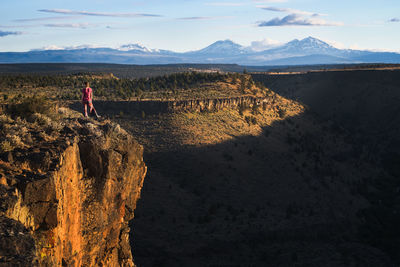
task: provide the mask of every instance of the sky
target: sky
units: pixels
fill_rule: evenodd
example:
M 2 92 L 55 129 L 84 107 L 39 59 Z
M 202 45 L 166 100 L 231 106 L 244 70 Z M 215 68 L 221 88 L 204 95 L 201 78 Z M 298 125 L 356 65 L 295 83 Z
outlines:
M 1 0 L 0 19 L 0 51 L 26 51 L 40 49 L 58 49 L 84 46 L 117 48 L 123 45 L 137 43 L 152 49 L 164 49 L 179 52 L 198 50 L 207 46 L 216 41 L 229 39 L 244 46 L 250 46 L 257 50 L 261 50 L 285 43 L 294 39 L 301 39 L 311 36 L 327 42 L 335 47 L 366 50 L 400 52 L 400 0 L 229 0 L 135 0 Z

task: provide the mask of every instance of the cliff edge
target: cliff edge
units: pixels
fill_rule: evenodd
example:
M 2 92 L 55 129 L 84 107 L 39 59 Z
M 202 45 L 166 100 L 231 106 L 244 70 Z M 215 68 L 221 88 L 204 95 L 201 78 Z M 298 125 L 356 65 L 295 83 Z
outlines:
M 34 114 L 27 119 L 14 118 L 4 115 L 0 116 L 0 132 L 2 136 L 0 159 L 0 266 L 29 266 L 33 265 L 48 266 L 134 266 L 129 241 L 129 232 L 128 221 L 132 219 L 146 173 L 146 167 L 143 161 L 143 148 L 126 132 L 117 125 L 108 121 L 100 122 L 64 115 L 71 111 L 63 109 L 60 113 L 62 118 L 55 121 L 41 114 Z

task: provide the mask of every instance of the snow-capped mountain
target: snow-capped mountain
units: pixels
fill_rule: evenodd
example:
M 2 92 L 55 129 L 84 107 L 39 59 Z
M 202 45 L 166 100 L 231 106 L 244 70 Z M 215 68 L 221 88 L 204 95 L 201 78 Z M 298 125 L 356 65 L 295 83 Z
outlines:
M 312 37 L 309 37 L 301 40 L 295 39 L 291 41 L 286 44 L 276 48 L 270 50 L 270 52 L 280 53 L 284 53 L 292 55 L 298 55 L 296 56 L 315 54 L 331 54 L 329 55 L 335 54 L 340 50 L 322 41 Z
M 150 49 L 140 44 L 139 44 L 135 43 L 137 44 L 128 44 L 120 46 L 117 50 L 124 51 L 139 51 L 147 53 L 156 52 L 158 52 L 158 50 L 154 49 Z
M 400 63 L 400 54 L 392 52 L 378 52 L 344 49 L 338 49 L 321 40 L 311 37 L 300 40 L 295 39 L 283 45 L 261 51 L 255 51 L 250 47 L 246 47 L 229 40 L 218 41 L 200 50 L 181 53 L 165 50 L 151 49 L 139 44 L 131 44 L 123 45 L 116 49 L 85 46 L 67 48 L 63 49 L 56 48 L 52 49 L 33 50 L 28 52 L 4 52 L 0 53 L 0 63 L 33 63 L 37 62 L 60 63 L 112 63 L 135 64 L 164 64 L 187 63 L 224 63 L 246 65 L 296 65 L 319 64 L 362 63 Z
M 230 40 L 222 40 L 214 43 L 202 49 L 197 51 L 189 52 L 188 54 L 209 55 L 216 55 L 220 57 L 222 55 L 231 55 L 229 56 L 244 54 L 248 52 L 246 47 L 240 45 Z

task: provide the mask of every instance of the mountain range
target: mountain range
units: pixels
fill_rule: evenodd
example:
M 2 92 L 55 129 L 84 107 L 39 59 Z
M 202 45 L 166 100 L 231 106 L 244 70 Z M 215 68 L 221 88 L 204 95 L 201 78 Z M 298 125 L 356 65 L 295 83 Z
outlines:
M 152 64 L 200 63 L 227 64 L 236 64 L 252 66 L 285 65 L 335 64 L 358 63 L 400 63 L 400 54 L 393 52 L 377 52 L 361 50 L 343 49 L 336 48 L 323 41 L 312 37 L 309 37 L 301 40 L 296 39 L 285 44 L 261 51 L 256 51 L 251 48 L 240 45 L 230 40 L 224 40 L 218 41 L 200 50 L 180 53 L 167 50 L 150 49 L 138 44 L 132 44 L 124 45 L 116 49 L 112 48 L 98 48 L 82 47 L 76 48 L 54 49 L 33 50 L 26 52 L 0 52 L 0 63 L 106 63 L 137 64 L 141 65 Z

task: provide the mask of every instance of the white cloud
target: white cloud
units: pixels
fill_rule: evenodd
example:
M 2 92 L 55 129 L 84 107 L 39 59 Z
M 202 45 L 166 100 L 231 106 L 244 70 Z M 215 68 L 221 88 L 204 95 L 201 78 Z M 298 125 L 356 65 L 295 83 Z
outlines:
M 30 22 L 39 21 L 56 20 L 73 19 L 81 17 L 82 16 L 60 16 L 58 17 L 45 17 L 39 18 L 21 19 L 16 19 L 13 21 L 18 22 Z
M 326 14 L 321 14 L 313 12 L 304 11 L 295 9 L 287 8 L 281 8 L 265 6 L 256 6 L 258 7 L 265 10 L 277 12 L 283 12 L 292 14 L 296 14 L 310 16 L 315 16 L 313 17 L 320 16 L 326 16 Z
M 35 27 L 38 25 L 0 25 L 0 28 L 10 29 L 11 28 L 24 28 Z
M 266 38 L 260 41 L 252 41 L 250 47 L 252 50 L 257 52 L 262 51 L 276 47 L 282 44 L 280 41 L 273 40 L 268 38 Z
M 336 41 L 332 40 L 328 40 L 324 39 L 324 43 L 325 42 L 334 47 L 340 49 L 347 49 L 347 48 L 343 43 Z
M 208 3 L 205 3 L 205 5 L 212 6 L 241 6 L 246 5 L 245 3 L 231 2 L 212 2 Z
M 57 24 L 44 24 L 43 26 L 47 27 L 62 28 L 76 28 L 85 29 L 90 27 L 97 26 L 96 24 L 82 23 L 59 23 Z
M 283 26 L 341 26 L 344 24 L 337 22 L 328 22 L 322 19 L 316 18 L 317 17 L 305 18 L 305 17 L 298 14 L 291 14 L 281 18 L 276 18 L 266 21 L 262 21 L 258 22 L 258 26 L 261 27 Z
M 205 17 L 197 16 L 199 17 L 194 16 L 196 17 L 188 17 L 176 18 L 179 20 L 207 20 L 220 19 L 233 18 L 230 16 L 221 16 L 217 17 L 219 16 L 213 17 Z
M 253 0 L 253 2 L 258 3 L 283 3 L 288 1 L 286 0 Z
M 368 50 L 366 48 L 362 47 L 357 44 L 352 44 L 349 48 L 349 49 L 356 50 Z
M 65 9 L 42 9 L 37 11 L 40 11 L 38 12 L 52 13 L 61 14 L 74 15 L 95 16 L 116 17 L 160 17 L 160 15 L 153 14 L 137 13 L 120 13 L 100 12 L 96 12 L 80 11 L 76 11 Z

